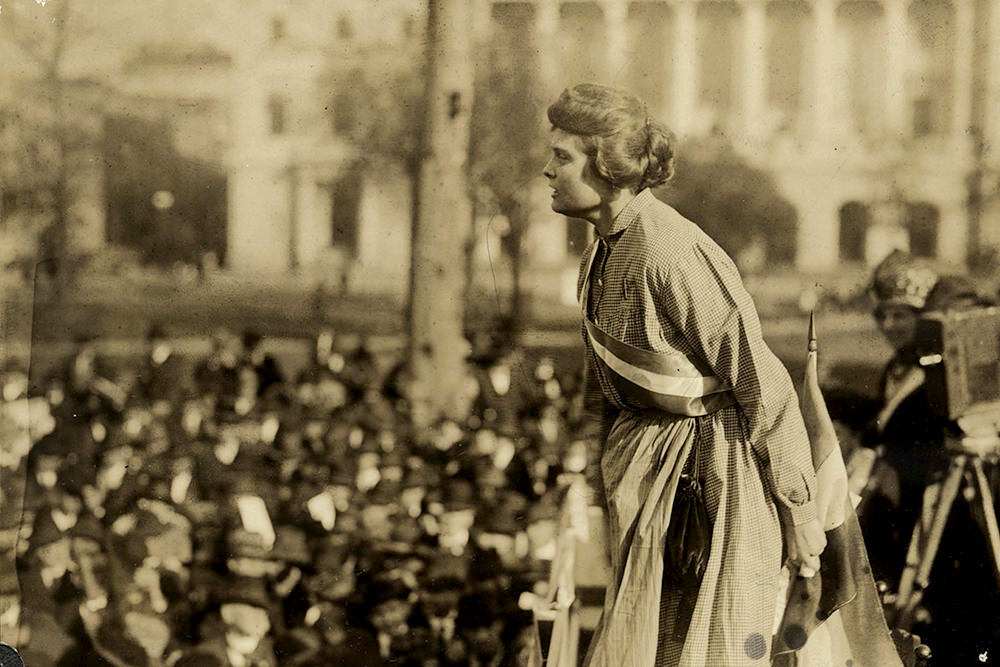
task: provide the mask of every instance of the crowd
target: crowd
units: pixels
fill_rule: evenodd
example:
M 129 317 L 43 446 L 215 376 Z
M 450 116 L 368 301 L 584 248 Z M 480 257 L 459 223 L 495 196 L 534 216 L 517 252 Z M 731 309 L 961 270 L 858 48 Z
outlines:
M 71 359 L 44 384 L 44 400 L 52 417 L 49 430 L 20 462 L 26 481 L 22 527 L 16 549 L 21 606 L 11 611 L 20 633 L 12 639 L 28 665 L 235 665 L 512 665 L 532 647 L 532 613 L 517 606 L 523 592 L 539 592 L 554 551 L 559 496 L 587 466 L 586 444 L 572 437 L 579 421 L 569 378 L 560 377 L 550 359 L 529 363 L 488 333 L 481 334 L 469 357 L 469 418 L 442 421 L 419 433 L 410 426 L 407 376 L 402 366 L 385 374 L 363 340 L 349 345 L 329 331 L 319 333 L 310 365 L 292 379 L 265 350 L 261 335 L 216 333 L 210 356 L 197 362 L 177 356 L 165 331 L 153 327 L 143 359 L 123 369 L 108 366 L 91 341 L 81 341 Z M 5 401 L 24 399 L 26 374 L 10 365 L 2 374 Z
M 20 597 L 12 593 L 11 573 L 0 571 L 0 627 L 28 665 L 268 666 L 273 665 L 523 665 L 535 634 L 526 593 L 542 594 L 555 553 L 560 509 L 570 484 L 593 473 L 589 439 L 576 376 L 562 376 L 549 357 L 531 362 L 494 332 L 473 334 L 467 376 L 468 417 L 414 430 L 405 365 L 386 370 L 362 339 L 322 331 L 315 337 L 310 363 L 293 377 L 267 352 L 262 335 L 216 332 L 210 354 L 199 361 L 178 356 L 166 331 L 152 327 L 141 359 L 115 367 L 99 355 L 93 341 L 80 340 L 72 357 L 33 392 L 49 421 L 32 417 L 36 442 L 0 451 L 7 507 L 14 499 L 10 479 L 26 479 L 18 540 L 0 547 L 15 550 Z M 844 449 L 853 481 L 862 477 L 859 511 L 874 574 L 895 591 L 927 482 L 939 479 L 949 460 L 941 442 L 949 425 L 934 417 L 916 356 L 915 321 L 924 312 L 991 305 L 965 280 L 939 276 L 898 253 L 882 264 L 873 281 L 876 321 L 896 350 L 885 371 L 878 414 L 858 431 L 862 447 Z M 916 627 L 938 656 L 979 656 L 985 647 L 1000 645 L 999 592 L 994 584 L 986 543 L 966 511 L 953 512 Z M 25 370 L 10 364 L 0 369 L 0 407 L 27 400 L 30 385 Z

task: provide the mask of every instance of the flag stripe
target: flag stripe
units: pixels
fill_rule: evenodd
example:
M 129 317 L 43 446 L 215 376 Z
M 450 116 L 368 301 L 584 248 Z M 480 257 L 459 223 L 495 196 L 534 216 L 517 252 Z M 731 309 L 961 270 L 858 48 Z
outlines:
M 718 392 L 705 395 L 686 396 L 659 392 L 640 385 L 617 372 L 598 353 L 597 360 L 599 365 L 621 396 L 628 404 L 642 409 L 657 408 L 673 414 L 689 416 L 704 416 L 733 404 L 736 400 L 730 391 Z
M 685 391 L 695 392 L 682 395 L 702 395 L 728 389 L 722 381 L 710 373 L 698 367 L 692 359 L 682 353 L 670 354 L 639 349 L 609 335 L 587 318 L 585 322 L 588 333 L 596 351 L 607 361 L 610 356 L 614 361 L 609 364 L 618 363 L 635 369 L 640 374 L 649 377 L 649 382 L 655 385 L 661 384 L 667 387 L 678 387 L 682 389 L 666 389 L 660 391 L 671 391 L 679 394 Z

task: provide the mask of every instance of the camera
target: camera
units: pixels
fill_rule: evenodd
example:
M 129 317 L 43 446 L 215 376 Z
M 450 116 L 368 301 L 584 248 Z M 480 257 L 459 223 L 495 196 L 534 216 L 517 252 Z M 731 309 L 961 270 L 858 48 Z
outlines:
M 916 331 L 919 364 L 924 368 L 926 374 L 925 387 L 931 408 L 937 416 L 950 421 L 974 414 L 1000 413 L 1000 307 L 985 306 L 968 309 L 926 313 L 918 321 Z

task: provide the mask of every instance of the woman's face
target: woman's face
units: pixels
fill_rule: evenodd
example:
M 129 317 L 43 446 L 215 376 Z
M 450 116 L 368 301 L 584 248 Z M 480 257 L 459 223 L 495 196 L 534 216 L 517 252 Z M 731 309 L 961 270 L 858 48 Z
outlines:
M 901 350 L 912 344 L 914 340 L 918 313 L 914 308 L 903 305 L 883 305 L 875 310 L 875 318 L 879 328 L 895 351 Z
M 556 128 L 552 130 L 550 140 L 551 156 L 543 171 L 553 191 L 551 207 L 556 212 L 572 217 L 587 219 L 596 218 L 603 202 L 611 198 L 612 186 L 597 175 L 584 151 L 583 144 L 580 137 Z

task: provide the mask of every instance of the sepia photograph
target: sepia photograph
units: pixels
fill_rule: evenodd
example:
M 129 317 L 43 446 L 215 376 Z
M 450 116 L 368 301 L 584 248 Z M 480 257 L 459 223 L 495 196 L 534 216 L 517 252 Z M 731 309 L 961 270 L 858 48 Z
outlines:
M 758 667 L 948 667 L 1000 662 L 1000 0 L 0 0 L 0 667 Z

